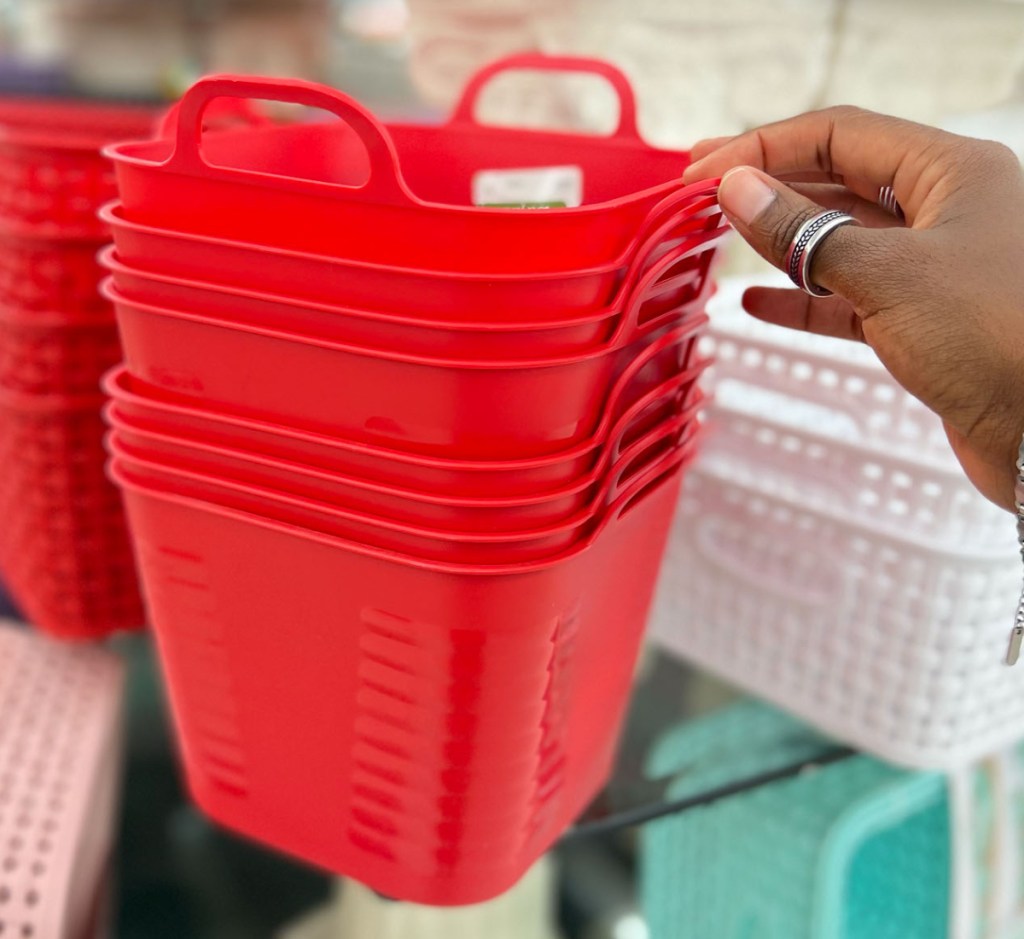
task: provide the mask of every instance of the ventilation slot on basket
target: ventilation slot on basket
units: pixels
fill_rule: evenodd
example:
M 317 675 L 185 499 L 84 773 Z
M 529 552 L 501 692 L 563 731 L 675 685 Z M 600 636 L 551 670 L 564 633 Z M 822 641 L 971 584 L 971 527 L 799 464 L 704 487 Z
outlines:
M 570 697 L 572 649 L 579 623 L 575 613 L 559 619 L 548 639 L 550 658 L 545 695 L 530 693 L 520 683 L 536 683 L 538 676 L 524 677 L 514 661 L 523 654 L 521 645 L 485 630 L 443 630 L 374 609 L 362 611 L 363 631 L 358 679 L 361 688 L 354 746 L 353 812 L 349 835 L 355 845 L 388 859 L 398 855 L 398 845 L 417 843 L 432 854 L 434 863 L 455 864 L 466 812 L 483 813 L 496 826 L 508 826 L 521 839 L 542 828 L 548 811 L 558 807 L 553 797 L 562 788 L 566 758 L 562 749 Z M 465 804 L 466 793 L 479 790 L 479 780 L 466 770 L 502 729 L 479 721 L 487 697 L 500 693 L 510 714 L 524 707 L 537 711 L 531 720 L 509 719 L 512 725 L 529 726 L 530 739 L 523 742 L 523 760 L 510 765 L 486 767 L 495 775 L 487 804 Z M 502 791 L 521 792 L 525 786 L 535 789 L 531 807 L 508 810 L 517 800 L 502 798 Z M 503 663 L 502 677 L 483 683 L 481 676 L 494 673 L 497 662 Z
M 551 638 L 551 656 L 548 668 L 549 684 L 544 696 L 545 707 L 541 722 L 540 760 L 537 769 L 537 790 L 535 794 L 533 815 L 529 823 L 530 835 L 543 830 L 548 820 L 555 814 L 558 807 L 557 797 L 563 788 L 566 766 L 564 743 L 568 736 L 567 728 L 573 691 L 573 664 L 575 660 L 575 650 L 580 624 L 580 610 L 576 608 L 557 619 Z
M 250 786 L 239 725 L 237 703 L 217 609 L 217 601 L 205 578 L 205 566 L 202 558 L 174 550 L 139 544 L 137 549 L 155 575 L 148 587 L 153 596 L 167 597 L 173 594 L 173 601 L 183 613 L 174 635 L 174 656 L 181 661 L 187 660 L 196 685 L 196 706 L 189 719 L 193 725 L 190 739 L 194 741 L 205 772 L 212 782 L 238 796 L 246 796 Z
M 389 860 L 395 859 L 395 844 L 402 820 L 413 814 L 407 800 L 417 789 L 414 781 L 415 767 L 411 751 L 395 744 L 396 738 L 413 747 L 418 735 L 414 722 L 416 715 L 416 669 L 413 663 L 420 652 L 416 646 L 416 629 L 410 621 L 379 610 L 367 609 L 362 612 L 362 623 L 366 628 L 360 640 L 361 659 L 358 671 L 360 712 L 355 722 L 353 806 L 349 835 L 353 843 L 364 850 Z

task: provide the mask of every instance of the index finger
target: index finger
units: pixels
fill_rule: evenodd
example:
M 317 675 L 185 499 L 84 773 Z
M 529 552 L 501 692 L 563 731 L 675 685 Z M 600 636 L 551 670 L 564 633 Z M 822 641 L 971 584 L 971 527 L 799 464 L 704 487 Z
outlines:
M 898 200 L 911 219 L 916 214 L 926 195 L 917 184 L 927 166 L 934 162 L 936 147 L 956 140 L 955 136 L 920 124 L 852 107 L 842 106 L 804 114 L 794 118 L 766 125 L 727 141 L 688 167 L 682 178 L 687 181 L 722 175 L 735 166 L 750 165 L 776 177 L 794 174 L 843 184 L 862 198 L 876 201 L 880 187 L 892 185 Z

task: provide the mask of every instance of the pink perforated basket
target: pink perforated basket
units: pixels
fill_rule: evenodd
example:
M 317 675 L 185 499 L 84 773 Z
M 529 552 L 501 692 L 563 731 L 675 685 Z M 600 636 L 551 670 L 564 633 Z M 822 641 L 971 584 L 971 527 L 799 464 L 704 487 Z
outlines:
M 123 678 L 117 658 L 100 649 L 60 645 L 0 621 L 0 936 L 20 939 L 92 939 L 112 849 L 122 750 L 121 704 Z

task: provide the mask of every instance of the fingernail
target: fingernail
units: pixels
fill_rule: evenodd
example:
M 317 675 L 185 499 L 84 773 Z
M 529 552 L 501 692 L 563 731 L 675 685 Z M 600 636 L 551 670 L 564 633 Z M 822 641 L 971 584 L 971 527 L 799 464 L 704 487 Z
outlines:
M 719 187 L 718 195 L 719 203 L 727 214 L 744 224 L 749 225 L 769 206 L 775 197 L 776 192 L 757 171 L 747 167 L 740 167 L 731 170 L 725 174 Z

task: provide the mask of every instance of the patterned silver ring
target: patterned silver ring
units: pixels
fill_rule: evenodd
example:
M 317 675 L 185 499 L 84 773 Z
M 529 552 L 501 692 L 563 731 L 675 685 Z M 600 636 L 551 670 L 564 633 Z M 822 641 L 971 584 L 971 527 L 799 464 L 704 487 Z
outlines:
M 901 220 L 905 218 L 902 208 L 897 200 L 892 186 L 884 186 L 879 189 L 878 204 L 888 213 Z
M 814 215 L 801 225 L 788 248 L 785 260 L 786 271 L 793 282 L 801 289 L 813 297 L 824 297 L 832 295 L 830 291 L 811 282 L 810 271 L 815 253 L 827 237 L 838 228 L 850 224 L 859 224 L 853 216 L 838 210 L 827 210 Z

